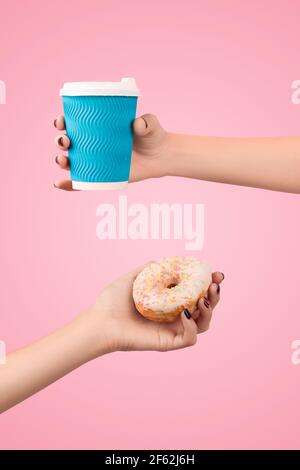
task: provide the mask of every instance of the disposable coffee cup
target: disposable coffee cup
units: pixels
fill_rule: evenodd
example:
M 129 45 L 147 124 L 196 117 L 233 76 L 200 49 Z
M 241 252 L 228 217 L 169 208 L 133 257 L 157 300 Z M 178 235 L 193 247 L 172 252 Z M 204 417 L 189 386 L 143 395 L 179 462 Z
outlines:
M 132 123 L 136 116 L 137 99 L 140 94 L 134 78 L 124 78 L 119 82 L 66 82 L 60 92 L 62 97 L 67 135 L 71 142 L 68 152 L 73 189 L 86 190 L 106 190 L 125 189 L 128 183 L 132 151 L 133 137 Z

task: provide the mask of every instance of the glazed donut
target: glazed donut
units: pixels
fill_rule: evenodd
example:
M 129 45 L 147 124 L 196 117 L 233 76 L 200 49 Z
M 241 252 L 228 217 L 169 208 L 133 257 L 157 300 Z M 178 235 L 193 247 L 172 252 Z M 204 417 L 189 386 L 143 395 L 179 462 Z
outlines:
M 171 322 L 186 308 L 192 313 L 196 310 L 198 301 L 201 297 L 205 296 L 212 279 L 211 271 L 207 263 L 199 260 L 193 257 L 174 257 L 164 258 L 160 263 L 156 262 L 152 263 L 144 268 L 138 275 L 135 280 L 133 286 L 133 299 L 136 307 L 139 313 L 150 320 L 160 322 Z

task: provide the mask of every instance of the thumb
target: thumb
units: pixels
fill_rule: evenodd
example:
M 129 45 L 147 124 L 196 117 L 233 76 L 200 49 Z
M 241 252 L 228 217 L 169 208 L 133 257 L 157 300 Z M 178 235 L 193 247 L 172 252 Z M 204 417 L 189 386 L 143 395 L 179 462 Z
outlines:
M 183 332 L 175 337 L 174 344 L 174 349 L 184 348 L 186 347 L 193 346 L 197 341 L 197 331 L 198 331 L 196 322 L 194 320 L 191 316 L 187 317 L 184 310 L 181 314 L 181 319 L 183 328 Z M 190 315 L 189 313 L 188 311 L 188 315 Z
M 140 137 L 143 137 L 153 132 L 157 129 L 161 127 L 158 120 L 156 116 L 152 114 L 145 114 L 140 117 L 134 120 L 133 125 L 133 129 L 135 134 Z
M 131 280 L 134 281 L 137 276 L 142 270 L 148 266 L 149 266 L 153 263 L 155 263 L 155 261 L 150 261 L 146 263 L 145 264 L 134 269 L 125 275 L 127 277 Z

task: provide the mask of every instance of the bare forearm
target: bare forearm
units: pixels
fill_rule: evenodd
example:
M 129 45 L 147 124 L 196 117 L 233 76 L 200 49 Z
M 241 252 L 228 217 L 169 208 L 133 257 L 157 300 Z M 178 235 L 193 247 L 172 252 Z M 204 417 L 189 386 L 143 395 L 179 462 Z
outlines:
M 8 355 L 6 364 L 0 367 L 0 413 L 44 388 L 86 362 L 98 356 L 107 352 L 105 346 L 101 347 L 99 334 L 94 326 L 95 321 L 92 314 L 87 311 L 69 324 L 48 336 L 28 346 Z
M 205 137 L 175 134 L 170 134 L 170 169 L 168 173 L 175 176 L 181 176 L 231 184 L 255 187 L 288 192 L 300 193 L 300 137 L 252 138 L 231 138 Z

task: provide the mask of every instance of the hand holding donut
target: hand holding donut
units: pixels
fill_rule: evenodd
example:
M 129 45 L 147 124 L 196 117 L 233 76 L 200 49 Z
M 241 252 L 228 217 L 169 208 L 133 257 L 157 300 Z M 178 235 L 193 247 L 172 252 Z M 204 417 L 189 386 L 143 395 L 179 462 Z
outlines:
M 137 312 L 132 296 L 133 284 L 138 274 L 145 268 L 141 267 L 118 279 L 100 293 L 95 304 L 92 308 L 93 313 L 99 320 L 99 330 L 106 333 L 109 351 L 132 350 L 148 350 L 167 351 L 187 347 L 195 344 L 197 340 L 197 334 L 208 330 L 214 309 L 220 299 L 220 285 L 224 278 L 222 273 L 218 272 L 212 273 L 212 282 L 209 287 L 206 297 L 201 297 L 193 313 L 186 310 L 181 312 L 172 323 L 155 322 L 145 318 Z
M 100 356 L 114 351 L 137 350 L 146 350 L 167 351 L 186 347 L 195 344 L 197 340 L 197 334 L 206 331 L 209 327 L 213 309 L 219 301 L 220 291 L 220 284 L 225 277 L 220 273 L 212 273 L 212 283 L 209 287 L 206 298 L 202 297 L 192 314 L 187 310 L 178 315 L 172 323 L 154 322 L 143 317 L 135 308 L 132 294 L 134 281 L 143 268 L 140 268 L 122 277 L 103 290 L 99 295 L 94 305 L 88 308 L 72 321 L 45 337 L 27 346 L 9 354 L 6 366 L 0 369 L 0 413 L 13 406 L 54 382 L 83 364 Z M 184 282 L 184 276 L 180 275 L 180 282 Z M 201 279 L 205 277 L 202 272 Z

